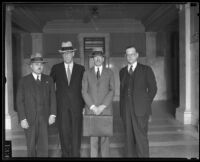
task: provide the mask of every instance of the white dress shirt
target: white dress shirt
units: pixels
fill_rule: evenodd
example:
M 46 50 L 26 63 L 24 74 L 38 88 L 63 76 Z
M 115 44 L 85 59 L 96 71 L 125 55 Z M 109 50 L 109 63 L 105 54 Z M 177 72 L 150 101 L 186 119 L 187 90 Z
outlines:
M 137 61 L 132 64 L 128 64 L 128 72 L 129 72 L 131 65 L 132 67 L 132 71 L 134 71 L 137 65 Z
M 32 74 L 35 80 L 37 80 L 37 76 L 39 76 L 39 80 L 41 81 L 41 74 L 37 74 L 33 72 L 32 73 Z
M 103 66 L 102 65 L 100 66 L 94 66 L 95 72 L 96 75 L 97 73 L 98 67 L 100 72 L 100 77 L 103 69 Z
M 71 74 L 72 74 L 72 71 L 74 63 L 72 62 L 68 64 L 66 63 L 64 63 L 64 65 L 67 73 L 68 66 L 69 66 Z

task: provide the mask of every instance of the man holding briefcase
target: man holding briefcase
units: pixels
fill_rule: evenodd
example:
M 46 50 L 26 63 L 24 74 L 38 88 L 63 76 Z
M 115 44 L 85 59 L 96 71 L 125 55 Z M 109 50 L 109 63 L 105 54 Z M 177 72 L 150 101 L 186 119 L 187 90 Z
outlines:
M 110 121 L 110 119 L 112 120 L 112 102 L 114 94 L 115 85 L 114 80 L 114 75 L 112 71 L 110 69 L 103 67 L 104 58 L 103 49 L 98 47 L 99 48 L 94 48 L 92 55 L 92 56 L 94 60 L 94 64 L 95 66 L 86 71 L 85 71 L 82 82 L 82 94 L 86 104 L 85 114 L 90 114 L 88 115 L 92 118 L 86 121 L 85 119 L 84 131 L 87 131 L 87 128 L 92 129 L 92 131 L 90 137 L 90 143 L 91 147 L 90 156 L 93 157 L 98 157 L 98 150 L 100 146 L 101 153 L 101 157 L 109 157 L 109 139 L 108 134 L 107 134 L 103 132 L 108 132 L 111 130 L 105 131 L 94 130 L 97 129 L 109 129 L 113 127 L 112 121 Z M 95 132 L 101 132 L 101 134 L 95 136 Z M 98 145 L 99 141 L 102 144 Z

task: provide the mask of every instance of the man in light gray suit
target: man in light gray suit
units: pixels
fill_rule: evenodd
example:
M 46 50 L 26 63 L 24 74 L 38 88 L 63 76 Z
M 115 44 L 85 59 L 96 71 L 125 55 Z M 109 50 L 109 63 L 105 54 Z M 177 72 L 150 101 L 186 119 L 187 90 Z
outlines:
M 85 71 L 82 82 L 82 93 L 84 100 L 86 104 L 86 111 L 90 111 L 91 112 L 95 115 L 103 115 L 108 114 L 113 115 L 111 114 L 112 110 L 112 102 L 114 94 L 115 85 L 114 80 L 114 73 L 110 69 L 103 67 L 104 57 L 103 51 L 102 48 L 94 48 L 92 55 L 92 56 L 94 60 L 94 67 L 90 68 L 89 70 Z M 99 137 L 90 137 L 90 143 L 91 149 L 90 153 L 91 157 L 98 157 L 98 150 L 100 146 L 101 154 L 101 157 L 109 157 L 109 137 L 107 136 L 102 137 L 97 136 Z M 101 143 L 99 147 L 98 143 Z

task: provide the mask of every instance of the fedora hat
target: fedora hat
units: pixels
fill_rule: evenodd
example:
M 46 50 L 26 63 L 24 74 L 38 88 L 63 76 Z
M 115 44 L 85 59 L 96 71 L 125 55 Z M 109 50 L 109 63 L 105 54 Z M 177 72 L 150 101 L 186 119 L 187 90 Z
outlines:
M 43 57 L 42 57 L 41 53 L 34 53 L 36 54 L 32 54 L 30 58 L 30 63 L 29 61 L 30 65 L 32 63 L 47 63 L 47 61 L 44 61 Z
M 61 49 L 58 51 L 61 53 L 63 53 L 67 51 L 74 51 L 78 49 L 73 48 L 72 43 L 73 42 L 68 41 L 66 42 L 62 42 Z
M 95 56 L 99 55 L 104 57 L 105 56 L 103 50 L 103 48 L 101 47 L 95 47 L 97 48 L 93 48 L 93 53 L 92 51 L 91 57 L 95 57 Z

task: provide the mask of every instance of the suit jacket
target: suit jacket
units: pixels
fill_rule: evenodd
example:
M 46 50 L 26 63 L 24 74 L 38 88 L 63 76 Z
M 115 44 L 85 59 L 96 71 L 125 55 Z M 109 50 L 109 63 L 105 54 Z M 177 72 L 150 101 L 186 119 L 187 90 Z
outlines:
M 25 76 L 20 80 L 17 93 L 17 104 L 19 119 L 20 121 L 26 118 L 29 124 L 30 125 L 34 123 L 35 122 L 35 118 L 38 112 L 39 113 L 41 117 L 42 116 L 45 122 L 48 122 L 49 115 L 53 114 L 56 115 L 56 104 L 55 89 L 54 84 L 52 78 L 44 74 L 41 75 L 41 80 L 40 89 L 41 95 L 40 93 L 42 104 L 37 103 L 36 88 L 37 84 L 32 74 L 28 74 L 30 75 Z M 39 110 L 38 111 L 38 107 L 43 108 Z
M 93 105 L 99 106 L 100 105 L 106 105 L 106 108 L 103 110 L 102 115 L 107 115 L 112 114 L 112 99 L 113 101 L 115 87 L 114 76 L 113 72 L 109 69 L 107 68 L 103 68 L 102 73 L 98 81 L 95 72 L 94 68 L 95 67 L 91 68 L 87 71 L 84 74 L 82 82 L 82 94 L 85 101 L 87 107 L 86 110 L 87 112 L 85 113 L 91 113 L 89 110 L 90 106 Z
M 82 87 L 82 79 L 85 68 L 81 65 L 74 63 L 71 76 L 70 84 L 68 86 L 68 81 L 66 72 L 64 64 L 64 62 L 60 62 L 62 63 L 57 64 L 52 67 L 50 75 L 51 75 L 53 79 L 56 84 L 56 92 L 57 106 L 58 114 L 67 112 L 68 109 L 71 109 L 74 115 L 75 114 L 82 114 L 82 110 L 84 106 L 84 101 L 82 97 L 81 91 Z
M 151 67 L 137 63 L 137 65 L 134 72 L 133 86 L 132 93 L 132 101 L 134 108 L 132 107 L 135 111 L 136 116 L 142 116 L 146 114 L 150 114 L 151 112 L 151 104 L 156 94 L 157 90 L 156 80 L 153 72 L 151 68 Z M 120 70 L 120 114 L 123 119 L 125 117 L 126 97 L 125 81 L 126 81 L 128 74 L 127 66 Z

